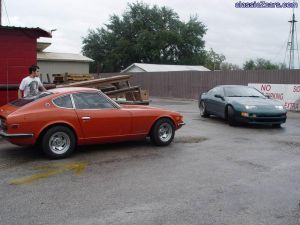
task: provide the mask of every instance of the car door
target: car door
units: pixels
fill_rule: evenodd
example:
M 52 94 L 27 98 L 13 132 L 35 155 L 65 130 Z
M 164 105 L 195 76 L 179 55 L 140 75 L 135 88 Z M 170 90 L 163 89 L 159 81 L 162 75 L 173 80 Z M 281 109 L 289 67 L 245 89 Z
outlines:
M 225 102 L 224 96 L 224 92 L 222 87 L 217 87 L 215 88 L 214 88 L 212 93 L 210 97 L 211 103 L 211 109 L 214 115 L 221 117 L 224 117 L 224 112 L 226 103 Z
M 121 139 L 131 134 L 132 126 L 132 117 L 130 112 L 122 109 L 115 104 L 103 94 L 99 92 L 81 92 L 77 93 L 73 93 L 72 97 L 75 104 L 75 109 L 83 131 L 85 139 L 92 140 L 96 140 L 109 141 L 117 139 Z
M 213 97 L 215 93 L 216 89 L 217 88 L 215 88 L 211 89 L 210 91 L 208 91 L 206 99 L 205 98 L 206 108 L 207 112 L 211 114 L 214 114 L 214 102 Z
M 218 87 L 217 86 L 216 91 L 213 97 L 214 105 L 214 110 L 216 115 L 223 118 L 225 117 L 225 110 L 226 102 L 224 96 L 224 91 L 222 87 Z

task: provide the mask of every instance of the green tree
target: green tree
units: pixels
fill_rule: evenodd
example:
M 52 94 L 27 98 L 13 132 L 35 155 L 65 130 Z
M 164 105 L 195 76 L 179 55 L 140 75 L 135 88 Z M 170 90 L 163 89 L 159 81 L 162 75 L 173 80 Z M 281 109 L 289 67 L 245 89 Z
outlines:
M 241 69 L 238 65 L 226 62 L 222 62 L 220 66 L 220 68 L 222 71 L 235 70 L 241 70 Z
M 221 68 L 221 64 L 226 58 L 223 54 L 219 54 L 217 53 L 211 48 L 210 50 L 205 53 L 205 61 L 204 66 L 213 71 L 216 70 L 220 70 Z
M 286 69 L 286 65 L 284 64 L 279 64 L 273 63 L 269 60 L 263 59 L 264 58 L 259 58 L 255 60 L 253 60 L 251 59 L 246 61 L 243 66 L 243 69 L 246 70 L 273 70 Z
M 255 70 L 256 68 L 255 62 L 251 59 L 247 61 L 246 61 L 243 66 L 243 69 L 246 70 Z
M 205 54 L 203 37 L 206 32 L 206 26 L 195 16 L 190 18 L 188 22 L 183 22 L 179 20 L 179 16 L 171 9 L 164 7 L 159 7 L 155 5 L 151 7 L 143 3 L 138 2 L 129 4 L 127 10 L 120 16 L 114 15 L 110 17 L 109 23 L 103 27 L 93 30 L 89 30 L 88 35 L 83 38 L 83 46 L 82 50 L 83 54 L 95 60 L 91 68 L 92 72 L 95 72 L 97 63 L 102 66 L 101 71 L 106 72 L 117 72 L 136 62 L 171 64 L 178 64 L 203 65 L 205 61 Z

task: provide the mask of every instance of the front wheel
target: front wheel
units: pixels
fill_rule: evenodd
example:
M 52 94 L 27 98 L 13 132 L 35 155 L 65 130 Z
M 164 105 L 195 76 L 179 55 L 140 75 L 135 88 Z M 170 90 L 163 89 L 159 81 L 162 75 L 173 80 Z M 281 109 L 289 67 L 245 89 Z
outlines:
M 228 122 L 230 126 L 235 126 L 236 124 L 235 116 L 235 112 L 232 106 L 228 106 Z
M 207 117 L 210 115 L 207 113 L 206 106 L 206 105 L 204 101 L 201 101 L 199 105 L 199 108 L 201 117 Z
M 158 146 L 164 146 L 169 145 L 172 141 L 174 137 L 175 133 L 175 126 L 171 120 L 166 118 L 164 118 L 159 120 L 158 120 L 153 127 L 151 131 L 150 138 L 153 143 Z
M 75 137 L 75 136 L 72 130 L 66 127 L 62 126 L 55 126 L 46 131 L 46 132 L 42 138 L 42 149 L 46 156 L 52 159 L 59 159 L 64 158 L 68 156 L 74 151 L 76 142 Z

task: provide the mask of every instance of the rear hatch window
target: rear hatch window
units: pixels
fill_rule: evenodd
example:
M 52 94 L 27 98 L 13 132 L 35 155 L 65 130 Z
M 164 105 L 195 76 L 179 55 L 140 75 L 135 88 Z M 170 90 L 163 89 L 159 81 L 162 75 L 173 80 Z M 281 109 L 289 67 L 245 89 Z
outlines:
M 37 101 L 37 100 L 42 98 L 53 94 L 54 93 L 48 92 L 41 92 L 41 93 L 35 96 L 20 98 L 22 99 L 18 99 L 9 103 L 9 104 L 14 106 L 17 107 L 21 107 L 31 102 Z

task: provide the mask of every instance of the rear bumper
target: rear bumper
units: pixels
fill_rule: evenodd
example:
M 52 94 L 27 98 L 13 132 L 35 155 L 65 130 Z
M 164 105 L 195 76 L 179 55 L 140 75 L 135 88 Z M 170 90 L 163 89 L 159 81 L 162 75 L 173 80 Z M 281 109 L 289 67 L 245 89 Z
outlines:
M 33 134 L 21 134 L 23 133 L 15 134 L 9 134 L 2 130 L 0 132 L 0 136 L 4 138 L 9 138 L 7 139 L 12 138 L 32 138 L 33 136 Z

